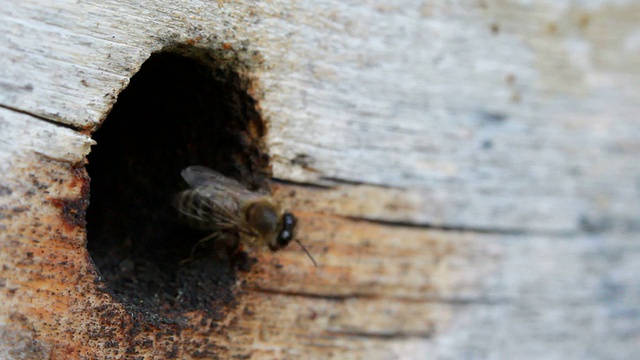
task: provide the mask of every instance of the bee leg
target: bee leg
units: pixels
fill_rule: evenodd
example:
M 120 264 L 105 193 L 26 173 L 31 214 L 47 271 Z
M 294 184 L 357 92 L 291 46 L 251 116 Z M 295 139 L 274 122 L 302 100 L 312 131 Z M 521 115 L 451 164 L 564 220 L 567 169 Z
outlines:
M 238 245 L 229 249 L 228 254 L 228 258 L 232 260 L 233 263 L 240 255 L 241 257 L 244 252 L 244 249 L 242 245 Z
M 228 248 L 228 253 L 229 263 L 232 269 L 237 269 L 244 272 L 248 272 L 253 264 L 251 259 L 245 250 L 247 249 L 240 240 L 236 238 L 236 239 L 232 246 Z
M 209 241 L 216 240 L 220 239 L 221 235 L 219 232 L 215 232 L 199 240 L 192 248 L 191 253 L 191 257 L 193 258 L 195 254 L 196 249 L 201 246 L 205 243 Z
M 190 257 L 181 261 L 180 260 L 180 265 L 183 265 L 191 261 L 195 258 L 195 254 L 198 247 L 202 246 L 205 243 L 209 241 L 216 240 L 220 238 L 220 233 L 215 232 L 201 239 L 195 244 L 193 246 L 191 250 Z

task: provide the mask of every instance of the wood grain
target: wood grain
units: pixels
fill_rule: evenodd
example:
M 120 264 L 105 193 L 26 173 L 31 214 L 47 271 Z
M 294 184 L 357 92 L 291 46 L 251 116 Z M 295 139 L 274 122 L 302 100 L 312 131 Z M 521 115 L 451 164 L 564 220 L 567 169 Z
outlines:
M 7 3 L 0 13 L 0 341 L 0 358 L 200 358 L 367 358 L 462 358 L 629 359 L 640 350 L 638 281 L 640 212 L 640 91 L 640 5 L 633 1 L 603 1 L 587 4 L 569 3 L 406 1 L 394 5 L 381 2 L 206 2 L 46 2 L 33 0 Z M 238 275 L 237 300 L 217 321 L 195 310 L 182 325 L 148 322 L 109 294 L 85 247 L 84 209 L 89 180 L 83 166 L 93 144 L 91 134 L 106 119 L 119 94 L 150 54 L 182 43 L 242 62 L 241 74 L 253 80 L 252 92 L 270 129 L 265 139 L 278 189 L 276 194 L 300 219 L 300 238 L 322 266 L 316 269 L 295 245 L 275 254 L 260 253 L 252 271 Z

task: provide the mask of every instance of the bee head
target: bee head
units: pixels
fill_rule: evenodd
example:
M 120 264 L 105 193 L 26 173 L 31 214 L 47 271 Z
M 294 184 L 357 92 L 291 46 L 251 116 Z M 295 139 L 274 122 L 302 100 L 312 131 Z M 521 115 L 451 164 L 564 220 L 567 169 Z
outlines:
M 294 215 L 288 212 L 284 212 L 281 218 L 281 223 L 277 235 L 274 240 L 268 244 L 270 250 L 275 251 L 279 250 L 285 247 L 292 241 L 294 237 L 294 233 L 297 222 L 297 220 Z
M 294 239 L 294 232 L 297 220 L 292 213 L 284 212 L 279 218 L 276 212 L 277 210 L 272 204 L 264 202 L 259 202 L 249 206 L 246 212 L 246 220 L 261 237 L 266 240 L 268 247 L 273 251 L 279 250 L 287 246 Z

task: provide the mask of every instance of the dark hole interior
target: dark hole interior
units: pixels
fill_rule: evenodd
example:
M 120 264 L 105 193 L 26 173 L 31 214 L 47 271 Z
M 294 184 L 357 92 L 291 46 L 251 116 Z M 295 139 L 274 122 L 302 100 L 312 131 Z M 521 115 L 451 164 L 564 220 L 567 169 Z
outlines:
M 265 129 L 254 100 L 247 92 L 250 83 L 231 68 L 228 62 L 223 66 L 217 63 L 213 55 L 193 49 L 187 55 L 165 52 L 152 55 L 131 80 L 130 84 L 120 95 L 110 114 L 93 138 L 98 142 L 89 157 L 88 172 L 91 178 L 91 196 L 87 216 L 88 248 L 110 291 L 121 301 L 142 310 L 156 314 L 173 312 L 180 313 L 196 309 L 215 312 L 216 308 L 233 300 L 231 289 L 235 282 L 237 269 L 247 270 L 254 261 L 245 255 L 215 256 L 216 249 L 198 248 L 198 256 L 191 257 L 192 246 L 207 234 L 191 229 L 181 222 L 172 204 L 172 197 L 187 186 L 180 177 L 181 168 L 195 164 L 207 166 L 241 181 L 251 188 L 267 187 L 266 180 L 269 176 L 268 156 L 263 152 L 262 139 Z

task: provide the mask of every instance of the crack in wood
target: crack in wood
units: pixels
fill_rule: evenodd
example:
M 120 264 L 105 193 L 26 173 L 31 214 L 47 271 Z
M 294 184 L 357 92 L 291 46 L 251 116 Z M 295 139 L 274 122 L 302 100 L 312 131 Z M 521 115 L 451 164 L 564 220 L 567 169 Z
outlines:
M 271 180 L 276 183 L 286 185 L 296 186 L 306 188 L 310 188 L 326 190 L 334 189 L 336 187 L 320 184 L 291 180 L 273 177 Z
M 351 180 L 328 176 L 324 176 L 319 178 L 322 180 L 327 181 L 332 183 L 348 185 L 355 186 L 369 186 L 378 188 L 389 189 L 397 189 L 402 190 L 406 188 L 397 186 L 390 185 L 386 185 L 370 182 L 355 180 Z
M 3 104 L 0 104 L 0 108 L 4 108 L 4 109 L 26 115 L 33 117 L 37 119 L 48 123 L 54 125 L 69 129 L 75 131 L 81 132 L 83 130 L 79 127 L 76 127 L 72 125 L 60 122 L 59 120 L 52 117 L 47 117 L 43 115 L 38 114 Z
M 417 338 L 422 339 L 427 339 L 432 338 L 436 331 L 432 328 L 426 331 L 417 331 L 413 332 L 409 331 L 385 332 L 352 331 L 348 330 L 329 330 L 322 332 L 326 335 L 332 336 L 366 338 L 380 340 L 394 340 L 413 339 Z
M 489 220 L 486 224 L 482 221 L 466 225 L 450 215 L 441 220 L 441 215 L 419 208 L 414 197 L 419 194 L 419 189 L 405 189 L 394 187 L 376 187 L 368 184 L 349 181 L 344 181 L 340 183 L 322 182 L 325 178 L 319 178 L 320 183 L 280 179 L 274 179 L 284 187 L 288 187 L 295 194 L 303 194 L 298 207 L 306 207 L 311 203 L 316 209 L 315 213 L 326 215 L 328 214 L 353 221 L 360 221 L 390 227 L 396 227 L 435 230 L 454 232 L 471 232 L 479 234 L 487 234 L 503 236 L 540 236 L 560 238 L 570 238 L 584 233 L 579 227 L 568 224 L 559 228 L 552 226 L 548 228 L 545 224 L 536 224 L 532 225 L 526 222 L 515 221 L 505 223 L 499 220 Z M 461 205 L 452 200 L 451 206 L 455 207 Z M 351 202 L 350 206 L 343 208 L 341 204 Z M 417 201 L 428 201 L 426 197 Z M 431 217 L 435 218 L 439 223 L 432 221 Z M 371 196 L 379 196 L 375 201 Z M 423 216 L 416 216 L 416 212 Z M 298 188 L 300 193 L 294 191 Z
M 339 302 L 355 299 L 374 300 L 392 300 L 396 302 L 413 303 L 432 303 L 452 305 L 504 305 L 513 302 L 507 298 L 498 298 L 492 299 L 488 298 L 440 297 L 409 298 L 405 297 L 388 296 L 377 294 L 356 293 L 344 294 L 324 294 L 274 289 L 259 287 L 252 287 L 245 290 L 266 294 L 285 296 L 299 297 Z
M 393 227 L 415 228 L 433 230 L 438 230 L 456 232 L 471 232 L 485 234 L 520 236 L 530 236 L 534 235 L 560 237 L 558 238 L 576 236 L 580 232 L 568 231 L 560 231 L 556 232 L 550 231 L 541 231 L 510 228 L 495 228 L 487 227 L 485 228 L 479 227 L 451 225 L 437 225 L 426 223 L 398 220 L 375 219 L 359 216 L 337 215 L 353 221 L 358 221 Z

